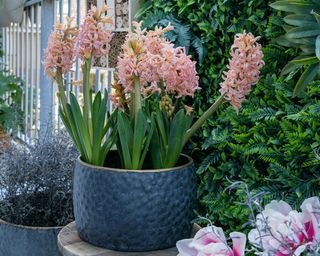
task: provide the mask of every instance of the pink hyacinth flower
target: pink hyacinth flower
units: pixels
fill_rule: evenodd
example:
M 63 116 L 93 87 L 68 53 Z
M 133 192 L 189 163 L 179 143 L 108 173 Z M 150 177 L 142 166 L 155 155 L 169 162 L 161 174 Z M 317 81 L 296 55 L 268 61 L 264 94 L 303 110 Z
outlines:
M 139 80 L 141 92 L 144 95 L 160 93 L 162 89 L 166 93 L 175 95 L 176 97 L 193 96 L 195 91 L 199 89 L 198 83 L 199 79 L 196 70 L 196 63 L 191 60 L 191 56 L 187 56 L 184 49 L 180 47 L 176 48 L 163 36 L 165 32 L 172 30 L 173 26 L 168 26 L 164 28 L 155 28 L 155 30 L 148 31 L 141 29 L 141 23 L 133 22 L 134 31 L 129 33 L 122 48 L 123 50 L 119 57 L 116 72 L 125 93 L 130 93 L 134 91 L 134 82 Z
M 228 256 L 245 256 L 246 237 L 243 233 L 237 232 L 233 232 L 229 235 L 233 242 L 233 246 L 232 248 L 228 246 L 223 230 L 214 226 L 210 226 L 199 230 L 193 239 L 185 239 L 177 242 L 177 246 L 180 256 L 219 256 L 223 255 Z
M 72 19 L 67 17 L 67 23 L 63 25 L 59 22 L 56 23 L 54 30 L 50 35 L 48 41 L 48 45 L 44 52 L 44 60 L 43 58 L 44 69 L 46 73 L 49 77 L 55 78 L 56 76 L 57 69 L 61 69 L 61 73 L 64 74 L 72 69 L 75 58 L 74 50 L 76 41 L 77 30 L 75 27 L 71 27 Z
M 231 58 L 229 62 L 228 68 L 229 70 L 223 74 L 223 80 L 224 80 L 221 84 L 220 92 L 230 103 L 235 109 L 238 112 L 241 107 L 242 102 L 245 100 L 245 96 L 248 95 L 251 90 L 251 87 L 258 82 L 261 68 L 264 66 L 263 57 L 263 53 L 261 49 L 261 45 L 257 43 L 258 37 L 255 38 L 251 33 L 243 33 L 241 34 L 237 34 L 235 37 L 234 43 L 231 48 Z
M 77 41 L 77 55 L 81 60 L 93 58 L 98 58 L 108 54 L 110 49 L 110 43 L 113 35 L 110 29 L 107 28 L 107 24 L 111 23 L 111 19 L 103 17 L 106 7 L 104 6 L 101 11 L 94 6 L 92 6 L 85 17 L 83 22 L 80 27 L 78 36 Z

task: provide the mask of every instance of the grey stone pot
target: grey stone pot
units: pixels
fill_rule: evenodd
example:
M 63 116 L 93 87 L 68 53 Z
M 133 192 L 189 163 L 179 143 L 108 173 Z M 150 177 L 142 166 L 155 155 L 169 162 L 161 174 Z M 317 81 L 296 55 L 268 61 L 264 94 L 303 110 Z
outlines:
M 194 212 L 196 201 L 196 175 L 193 160 L 185 155 L 181 155 L 180 166 L 174 168 L 155 170 L 127 170 L 89 165 L 78 159 L 74 174 L 74 186 L 73 190 L 74 210 L 76 225 L 79 235 L 82 239 L 96 246 L 119 251 L 134 251 L 139 252 L 163 249 L 173 247 L 178 240 L 190 237 L 192 226 L 191 222 L 194 218 Z M 116 152 L 112 152 L 107 162 L 118 162 Z
M 4 221 L 0 219 L 0 255 L 7 256 L 61 256 L 58 248 L 57 241 L 57 236 L 62 227 L 32 227 L 12 224 Z

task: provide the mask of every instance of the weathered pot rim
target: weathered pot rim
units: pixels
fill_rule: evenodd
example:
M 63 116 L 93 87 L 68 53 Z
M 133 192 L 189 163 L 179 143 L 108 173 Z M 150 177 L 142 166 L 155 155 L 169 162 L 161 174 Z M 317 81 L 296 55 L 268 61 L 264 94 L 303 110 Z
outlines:
M 48 227 L 36 226 L 32 226 L 20 225 L 5 221 L 4 220 L 0 218 L 0 224 L 3 224 L 15 227 L 22 229 L 35 230 L 58 230 L 63 228 L 65 226 L 58 226 Z
M 182 156 L 186 158 L 188 162 L 185 164 L 178 166 L 170 168 L 156 169 L 149 169 L 137 170 L 125 169 L 110 167 L 94 166 L 96 165 L 89 164 L 83 161 L 80 156 L 78 157 L 77 162 L 78 162 L 82 165 L 86 166 L 96 171 L 101 171 L 110 172 L 108 171 L 127 173 L 157 173 L 174 171 L 183 170 L 183 169 L 193 165 L 194 163 L 193 159 L 189 156 L 185 154 L 180 154 L 180 156 Z

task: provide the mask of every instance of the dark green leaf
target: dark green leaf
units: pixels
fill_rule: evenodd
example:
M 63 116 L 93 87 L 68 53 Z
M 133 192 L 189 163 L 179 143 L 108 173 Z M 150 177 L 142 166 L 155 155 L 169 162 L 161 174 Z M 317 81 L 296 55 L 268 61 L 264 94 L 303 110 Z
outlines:
M 320 64 L 318 63 L 314 64 L 313 64 L 308 67 L 301 76 L 296 85 L 294 91 L 294 95 L 297 95 L 306 88 L 307 85 L 316 77 L 318 73 L 320 68 Z

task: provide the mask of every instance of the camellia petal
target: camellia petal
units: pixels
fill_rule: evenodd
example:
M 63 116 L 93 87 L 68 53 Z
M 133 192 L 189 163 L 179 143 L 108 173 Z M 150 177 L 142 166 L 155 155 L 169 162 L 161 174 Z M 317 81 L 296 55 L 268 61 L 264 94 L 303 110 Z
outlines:
M 181 256 L 194 256 L 192 255 L 201 256 L 244 256 L 245 249 L 246 243 L 246 238 L 245 234 L 238 232 L 232 232 L 230 236 L 233 241 L 233 248 L 229 247 L 226 238 L 222 229 L 218 227 L 212 226 L 208 226 L 210 227 L 203 228 L 198 231 L 193 239 L 182 240 L 177 243 L 177 247 Z
M 189 246 L 192 241 L 192 239 L 185 239 L 177 242 L 176 246 L 179 252 L 179 256 L 197 256 L 197 250 L 192 248 Z

